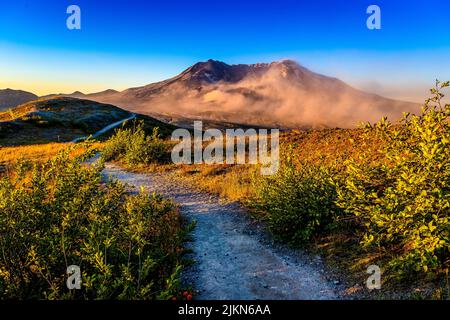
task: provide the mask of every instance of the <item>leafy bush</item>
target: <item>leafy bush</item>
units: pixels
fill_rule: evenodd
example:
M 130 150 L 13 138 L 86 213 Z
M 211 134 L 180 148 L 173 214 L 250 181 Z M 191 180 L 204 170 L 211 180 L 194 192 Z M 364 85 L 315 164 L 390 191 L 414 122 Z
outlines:
M 325 166 L 304 161 L 295 162 L 292 149 L 284 157 L 277 174 L 263 178 L 256 179 L 255 191 L 256 195 L 254 206 L 268 213 L 267 219 L 269 227 L 275 236 L 294 245 L 301 245 L 326 228 L 330 227 L 339 210 L 334 203 L 336 195 L 335 188 L 331 182 L 332 171 Z
M 168 144 L 163 140 L 159 138 L 158 127 L 154 127 L 152 135 L 146 135 L 143 122 L 139 123 L 134 123 L 134 126 L 130 128 L 122 128 L 116 131 L 115 135 L 108 140 L 103 151 L 103 158 L 106 160 L 122 160 L 128 164 L 148 164 L 154 162 L 162 162 L 171 159 L 168 150 Z
M 394 126 L 384 118 L 374 126 L 367 125 L 366 140 L 359 157 L 354 157 L 346 162 L 346 181 L 338 185 L 338 199 L 337 204 L 347 212 L 358 217 L 364 229 L 363 244 L 380 246 L 389 252 L 392 258 L 389 265 L 401 274 L 411 271 L 424 271 L 449 266 L 450 232 L 450 127 L 449 123 L 450 105 L 443 105 L 441 89 L 449 86 L 449 82 L 443 83 L 437 82 L 436 88 L 432 90 L 433 97 L 426 102 L 420 115 L 405 114 L 400 124 Z M 371 148 L 369 136 L 374 134 L 384 140 L 382 147 L 377 149 Z M 366 157 L 377 153 L 378 160 L 367 161 Z
M 0 298 L 41 299 L 144 299 L 167 298 L 174 293 L 180 267 L 180 255 L 182 243 L 182 231 L 179 214 L 172 203 L 155 194 L 149 195 L 142 191 L 136 195 L 128 194 L 123 185 L 116 181 L 102 182 L 101 165 L 83 165 L 90 153 L 72 157 L 69 150 L 65 150 L 44 164 L 18 163 L 13 174 L 0 179 Z M 66 286 L 66 270 L 69 265 L 79 265 L 82 273 L 82 290 L 69 290 Z

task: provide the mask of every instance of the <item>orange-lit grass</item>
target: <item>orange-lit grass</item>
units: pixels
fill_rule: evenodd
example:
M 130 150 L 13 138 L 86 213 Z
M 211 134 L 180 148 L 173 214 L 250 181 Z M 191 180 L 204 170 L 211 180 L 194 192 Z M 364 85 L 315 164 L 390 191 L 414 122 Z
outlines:
M 8 166 L 12 165 L 18 161 L 22 160 L 26 160 L 34 162 L 42 162 L 46 161 L 50 159 L 56 155 L 62 150 L 68 148 L 74 144 L 71 143 L 50 143 L 46 144 L 28 145 L 22 146 L 4 147 L 0 147 L 0 166 Z M 90 148 L 101 149 L 103 143 L 93 143 Z M 83 148 L 78 148 L 73 151 L 74 155 L 79 154 L 86 150 Z

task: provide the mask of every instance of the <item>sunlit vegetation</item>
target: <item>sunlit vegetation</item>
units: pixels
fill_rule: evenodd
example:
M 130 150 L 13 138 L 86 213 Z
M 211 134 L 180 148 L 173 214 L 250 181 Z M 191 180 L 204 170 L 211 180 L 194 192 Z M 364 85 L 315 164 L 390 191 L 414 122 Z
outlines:
M 362 244 L 366 246 L 380 246 L 392 254 L 389 266 L 403 273 L 411 271 L 422 272 L 433 270 L 447 269 L 450 265 L 450 223 L 449 219 L 450 205 L 450 127 L 449 123 L 450 105 L 444 105 L 441 101 L 443 95 L 440 90 L 450 85 L 446 83 L 437 83 L 436 88 L 432 90 L 433 97 L 426 102 L 420 115 L 405 114 L 400 124 L 394 126 L 384 118 L 374 126 L 368 125 L 359 154 L 346 162 L 345 180 L 337 182 L 338 199 L 337 204 L 348 213 L 356 216 L 363 230 Z M 366 134 L 375 134 L 385 142 L 381 148 L 373 148 Z M 368 161 L 367 153 L 379 155 L 379 161 Z
M 105 143 L 102 154 L 103 159 L 107 161 L 114 160 L 123 162 L 129 165 L 157 163 L 168 162 L 170 159 L 170 143 L 160 138 L 159 128 L 155 127 L 150 135 L 146 134 L 143 121 L 138 122 L 134 121 L 132 126 L 118 129 L 112 137 Z
M 88 165 L 84 163 L 95 152 L 91 147 L 82 146 L 83 152 L 77 152 L 78 146 L 70 148 L 50 145 L 46 153 L 51 159 L 39 161 L 17 161 L 9 174 L 0 178 L 0 263 L 0 298 L 41 299 L 168 299 L 179 293 L 179 278 L 184 230 L 177 208 L 172 203 L 155 194 L 150 195 L 143 191 L 131 195 L 119 181 L 105 181 L 101 174 L 102 163 Z M 79 265 L 82 273 L 82 290 L 69 290 L 66 286 L 66 270 L 69 265 Z M 50 157 L 57 149 L 61 149 L 56 156 Z

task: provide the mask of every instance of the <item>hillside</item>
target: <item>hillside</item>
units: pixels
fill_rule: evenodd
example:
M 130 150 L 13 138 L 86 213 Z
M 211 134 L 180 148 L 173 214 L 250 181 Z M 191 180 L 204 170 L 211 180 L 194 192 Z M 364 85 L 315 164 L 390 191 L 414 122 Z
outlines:
M 38 96 L 37 96 L 32 93 L 20 90 L 15 90 L 11 89 L 7 88 L 9 89 L 0 89 L 0 111 L 4 111 L 8 109 L 9 108 L 13 108 L 21 104 L 34 100 L 38 99 Z
M 355 89 L 338 79 L 315 73 L 291 60 L 285 60 L 269 63 L 229 65 L 219 61 L 210 60 L 193 65 L 173 78 L 140 87 L 130 88 L 120 92 L 109 90 L 83 96 L 90 99 L 106 103 L 112 103 L 131 111 L 147 114 L 163 119 L 170 118 L 175 124 L 181 119 L 198 119 L 261 126 L 273 126 L 285 128 L 313 128 L 336 127 L 353 128 L 361 121 L 369 121 L 373 122 L 386 115 L 394 119 L 399 118 L 404 111 L 414 112 L 420 110 L 417 104 L 389 99 Z M 76 91 L 73 96 L 80 97 L 81 93 Z
M 23 104 L 5 112 L 0 112 L 0 145 L 6 146 L 54 142 L 66 142 L 84 136 L 92 134 L 110 124 L 130 117 L 131 113 L 127 111 L 112 105 L 100 103 L 93 101 L 68 97 L 55 97 L 57 98 L 42 99 Z M 167 134 L 174 128 L 150 117 L 142 115 L 137 115 L 137 119 L 143 120 L 149 132 L 155 126 L 160 127 L 162 134 Z

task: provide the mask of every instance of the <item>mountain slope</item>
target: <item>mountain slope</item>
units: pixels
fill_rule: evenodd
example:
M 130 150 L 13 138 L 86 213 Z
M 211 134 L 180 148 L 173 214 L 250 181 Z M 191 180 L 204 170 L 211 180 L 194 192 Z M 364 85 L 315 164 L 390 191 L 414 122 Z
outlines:
M 15 90 L 11 89 L 7 88 L 9 89 L 0 89 L 0 111 L 3 111 L 8 109 L 9 108 L 13 108 L 21 104 L 34 100 L 38 99 L 38 96 L 37 96 L 32 93 L 20 90 Z
M 0 146 L 42 143 L 59 141 L 63 142 L 67 141 L 71 141 L 76 138 L 92 134 L 113 123 L 131 117 L 130 112 L 109 104 L 104 104 L 93 101 L 68 97 L 56 97 L 58 98 L 41 99 L 23 104 L 7 112 L 0 112 Z M 144 121 L 145 126 L 149 131 L 156 126 L 160 127 L 160 131 L 163 135 L 167 135 L 175 128 L 153 118 L 143 115 L 137 115 L 136 118 Z
M 393 100 L 358 90 L 337 79 L 315 73 L 290 60 L 268 63 L 229 65 L 220 61 L 209 60 L 193 65 L 175 77 L 159 82 L 118 92 L 110 90 L 98 93 L 86 95 L 89 99 L 118 105 L 128 110 L 171 119 L 174 123 L 179 119 L 190 119 L 195 118 L 251 125 L 304 128 L 319 127 L 354 127 L 361 121 L 376 121 L 386 115 L 394 119 L 400 117 L 402 112 L 419 110 L 417 104 Z

